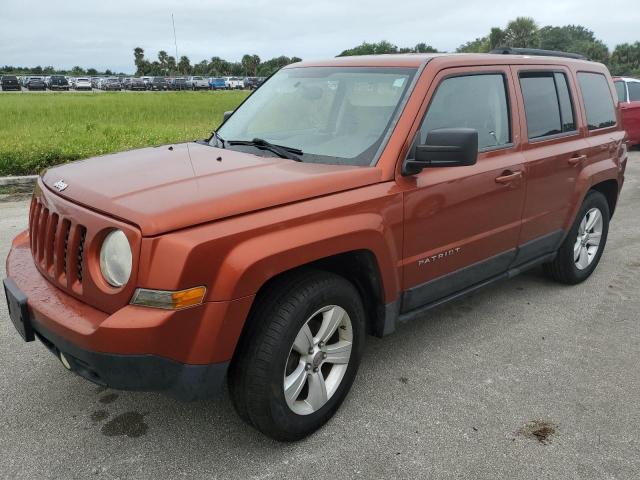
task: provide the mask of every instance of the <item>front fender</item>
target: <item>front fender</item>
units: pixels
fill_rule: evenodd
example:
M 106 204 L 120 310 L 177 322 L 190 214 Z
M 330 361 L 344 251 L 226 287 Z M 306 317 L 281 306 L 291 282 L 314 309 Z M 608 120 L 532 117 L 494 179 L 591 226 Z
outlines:
M 398 249 L 392 231 L 385 226 L 382 216 L 371 213 L 362 213 L 337 218 L 321 220 L 283 230 L 273 231 L 244 241 L 231 250 L 211 283 L 211 290 L 210 294 L 212 299 L 234 299 L 253 294 L 270 279 L 279 274 L 297 267 L 328 257 L 355 250 L 370 250 L 374 255 L 381 273 L 383 289 L 386 300 L 391 301 L 396 297 L 399 290 L 399 278 L 395 273 L 398 259 L 394 254 Z

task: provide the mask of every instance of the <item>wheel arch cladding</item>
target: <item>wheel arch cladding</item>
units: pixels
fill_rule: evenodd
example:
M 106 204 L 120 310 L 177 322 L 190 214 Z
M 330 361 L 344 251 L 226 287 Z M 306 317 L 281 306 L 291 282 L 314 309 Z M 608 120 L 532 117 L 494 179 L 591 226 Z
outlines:
M 618 181 L 611 179 L 596 184 L 591 187 L 591 189 L 602 193 L 605 197 L 609 206 L 610 218 L 613 217 L 617 202 L 618 198 L 619 190 Z
M 380 269 L 376 258 L 373 252 L 361 249 L 345 252 L 316 260 L 280 273 L 268 279 L 260 288 L 257 293 L 250 312 L 244 324 L 240 337 L 241 339 L 250 332 L 254 309 L 259 307 L 261 298 L 265 295 L 274 294 L 273 289 L 285 284 L 288 278 L 304 276 L 306 272 L 320 271 L 331 272 L 344 278 L 352 283 L 360 295 L 365 311 L 367 332 L 376 335 L 380 336 L 379 332 L 383 325 L 385 312 L 384 293 Z

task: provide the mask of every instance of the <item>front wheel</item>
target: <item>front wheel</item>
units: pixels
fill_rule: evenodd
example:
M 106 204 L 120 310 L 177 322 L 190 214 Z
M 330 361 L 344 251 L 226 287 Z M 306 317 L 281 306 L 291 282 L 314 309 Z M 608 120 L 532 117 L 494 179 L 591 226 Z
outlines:
M 577 284 L 587 279 L 595 269 L 603 253 L 608 234 L 610 217 L 609 205 L 606 198 L 602 193 L 592 190 L 587 195 L 577 215 L 573 225 L 558 251 L 555 260 L 544 265 L 545 272 L 556 281 L 567 284 Z
M 282 441 L 298 440 L 314 432 L 331 418 L 346 396 L 354 380 L 363 350 L 365 331 L 365 312 L 357 289 L 343 277 L 327 272 L 309 271 L 281 278 L 269 287 L 256 301 L 248 329 L 243 336 L 229 371 L 230 394 L 237 412 L 245 421 L 272 438 Z

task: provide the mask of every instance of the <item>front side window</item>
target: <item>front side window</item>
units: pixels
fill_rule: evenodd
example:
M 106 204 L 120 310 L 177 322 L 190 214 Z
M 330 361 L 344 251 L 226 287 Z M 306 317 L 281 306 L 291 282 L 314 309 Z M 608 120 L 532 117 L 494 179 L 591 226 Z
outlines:
M 227 147 L 263 155 L 273 155 L 268 151 L 264 151 L 251 146 L 231 145 L 234 140 L 247 141 L 262 139 L 274 144 L 294 148 L 303 152 L 299 157 L 304 162 L 356 165 L 370 165 L 375 159 L 376 154 L 399 111 L 417 69 L 398 68 L 315 67 L 283 69 L 272 77 L 250 96 L 218 130 L 219 137 L 223 138 Z
M 589 131 L 612 126 L 616 125 L 616 118 L 613 100 L 606 77 L 600 73 L 578 72 L 578 79 L 586 112 Z
M 618 99 L 621 102 L 625 102 L 627 101 L 626 96 L 626 85 L 624 81 L 620 80 L 614 82 Z
M 478 131 L 478 146 L 480 150 L 508 145 L 511 141 L 510 122 L 505 80 L 503 75 L 498 73 L 490 74 L 475 74 L 446 78 L 441 82 L 433 96 L 420 129 L 420 136 L 419 143 L 424 143 L 428 132 L 435 129 L 446 128 L 471 128 Z
M 640 82 L 630 82 L 626 85 L 628 85 L 629 95 L 629 101 L 640 101 Z

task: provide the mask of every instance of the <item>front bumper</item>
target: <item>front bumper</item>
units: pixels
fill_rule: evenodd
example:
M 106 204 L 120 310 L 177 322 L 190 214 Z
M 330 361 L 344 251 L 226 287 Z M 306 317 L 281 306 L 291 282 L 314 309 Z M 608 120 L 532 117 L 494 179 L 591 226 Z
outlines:
M 81 348 L 47 330 L 41 325 L 34 326 L 35 335 L 57 358 L 62 353 L 69 364 L 70 370 L 91 382 L 114 389 L 138 391 L 159 391 L 178 399 L 186 401 L 212 397 L 222 390 L 229 362 L 223 362 L 205 365 L 193 365 L 185 364 L 155 355 L 124 355 L 95 352 Z
M 28 232 L 23 232 L 14 241 L 7 260 L 7 275 L 26 297 L 29 320 L 37 338 L 59 357 L 61 352 L 68 360 L 72 371 L 95 383 L 117 389 L 147 391 L 160 391 L 184 400 L 209 397 L 219 390 L 223 384 L 227 369 L 253 299 L 249 297 L 227 302 L 207 302 L 200 306 L 178 311 L 171 311 L 128 305 L 110 315 L 94 308 L 65 293 L 47 281 L 34 265 L 30 250 Z

